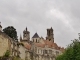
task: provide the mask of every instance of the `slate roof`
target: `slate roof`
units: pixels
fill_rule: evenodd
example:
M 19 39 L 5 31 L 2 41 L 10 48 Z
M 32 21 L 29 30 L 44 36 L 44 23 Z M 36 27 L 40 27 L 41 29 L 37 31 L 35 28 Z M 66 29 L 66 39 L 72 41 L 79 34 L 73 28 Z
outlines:
M 36 33 L 35 33 L 32 38 L 39 38 L 39 35 Z

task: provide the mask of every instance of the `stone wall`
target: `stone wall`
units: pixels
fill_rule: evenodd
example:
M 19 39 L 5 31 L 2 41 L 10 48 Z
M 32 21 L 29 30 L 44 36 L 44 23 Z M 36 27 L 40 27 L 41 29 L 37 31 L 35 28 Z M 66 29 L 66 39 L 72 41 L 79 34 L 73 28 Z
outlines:
M 8 49 L 9 51 L 8 40 L 8 39 L 1 35 L 0 36 L 0 56 L 3 56 Z
M 3 56 L 8 49 L 10 52 L 10 56 L 17 56 L 18 54 L 18 49 L 17 42 L 15 41 L 7 35 L 4 33 L 0 31 L 0 49 L 1 53 L 0 51 L 0 56 Z
M 24 46 L 20 45 L 19 46 L 19 57 L 23 60 L 27 59 L 26 58 L 26 52 L 27 50 Z

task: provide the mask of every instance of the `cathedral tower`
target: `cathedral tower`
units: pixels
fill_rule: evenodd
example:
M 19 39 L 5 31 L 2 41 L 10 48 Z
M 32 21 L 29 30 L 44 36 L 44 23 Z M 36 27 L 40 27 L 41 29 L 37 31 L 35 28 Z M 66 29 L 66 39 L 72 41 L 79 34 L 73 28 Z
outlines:
M 52 27 L 49 29 L 47 29 L 47 35 L 46 40 L 48 40 L 54 42 L 54 36 Z
M 29 42 L 30 40 L 30 33 L 27 29 L 27 26 L 26 28 L 23 32 L 23 41 L 25 41 Z

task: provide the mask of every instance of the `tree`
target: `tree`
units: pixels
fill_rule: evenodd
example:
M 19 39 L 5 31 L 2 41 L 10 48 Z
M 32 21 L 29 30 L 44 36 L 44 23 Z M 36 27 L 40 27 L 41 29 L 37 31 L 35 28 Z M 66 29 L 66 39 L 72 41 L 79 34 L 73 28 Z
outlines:
M 4 34 L 5 33 L 12 38 L 12 39 L 17 40 L 17 33 L 16 29 L 12 26 L 9 26 L 3 29 Z
M 80 41 L 76 39 L 69 45 L 68 46 L 63 54 L 57 57 L 56 60 L 80 60 Z

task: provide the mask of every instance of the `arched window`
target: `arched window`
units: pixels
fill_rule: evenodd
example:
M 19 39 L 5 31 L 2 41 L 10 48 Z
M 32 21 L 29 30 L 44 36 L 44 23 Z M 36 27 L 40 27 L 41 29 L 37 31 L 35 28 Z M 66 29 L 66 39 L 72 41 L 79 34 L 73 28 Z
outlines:
M 51 41 L 51 39 L 48 40 Z
M 50 29 L 49 31 L 49 37 L 50 35 Z

